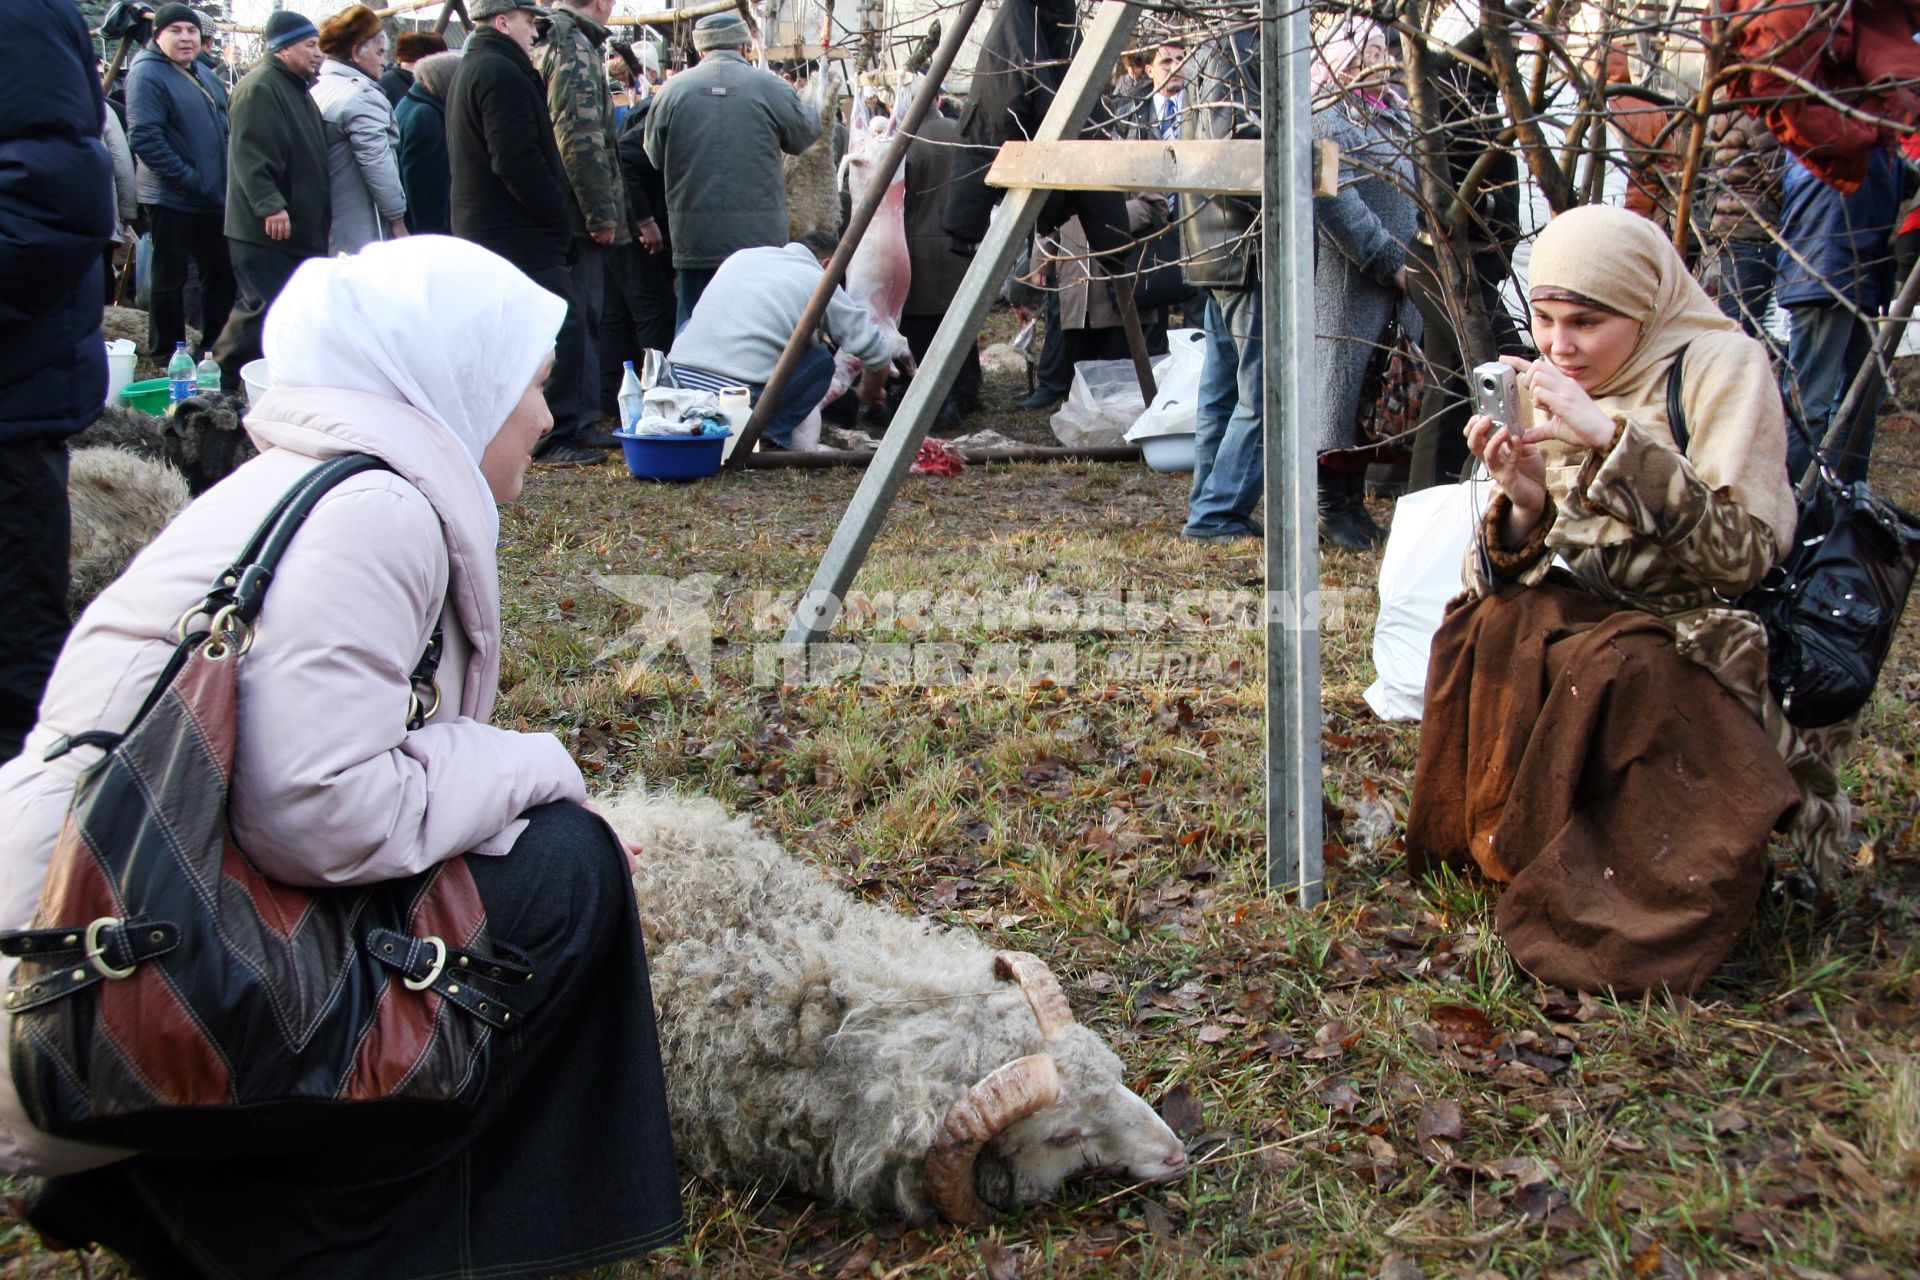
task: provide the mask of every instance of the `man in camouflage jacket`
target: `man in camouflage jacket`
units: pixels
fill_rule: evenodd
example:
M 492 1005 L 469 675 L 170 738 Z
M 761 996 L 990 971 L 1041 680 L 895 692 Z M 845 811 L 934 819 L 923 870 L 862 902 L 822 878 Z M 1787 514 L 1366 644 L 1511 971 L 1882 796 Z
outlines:
M 555 137 L 572 196 L 576 256 L 570 268 L 575 305 L 581 308 L 587 339 L 582 386 L 589 389 L 588 404 L 594 401 L 600 382 L 597 342 L 605 295 L 605 280 L 611 248 L 631 242 L 624 182 L 618 159 L 614 111 L 604 60 L 613 0 L 563 0 L 553 9 L 550 31 L 533 59 L 545 85 Z M 604 431 L 583 430 L 579 444 L 604 447 L 615 443 Z

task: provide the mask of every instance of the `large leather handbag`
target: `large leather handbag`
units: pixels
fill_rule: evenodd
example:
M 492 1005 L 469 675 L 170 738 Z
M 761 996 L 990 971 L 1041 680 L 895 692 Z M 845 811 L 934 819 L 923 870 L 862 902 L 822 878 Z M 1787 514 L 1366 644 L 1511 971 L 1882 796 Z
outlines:
M 1799 495 L 1795 540 L 1781 563 L 1773 568 L 1759 586 L 1732 601 L 1736 607 L 1756 613 L 1767 631 L 1770 687 L 1788 721 L 1802 729 L 1833 725 L 1857 713 L 1872 695 L 1920 563 L 1920 520 L 1874 493 L 1866 481 L 1844 482 L 1816 454 L 1815 474 Z M 1684 350 L 1669 372 L 1666 400 L 1670 427 L 1683 453 L 1689 440 L 1681 397 Z
M 82 1141 L 193 1157 L 271 1152 L 288 1141 L 353 1143 L 407 1124 L 425 1131 L 457 1127 L 478 1104 L 496 1036 L 514 1031 L 526 1014 L 507 994 L 533 976 L 520 953 L 490 940 L 485 911 L 464 856 L 403 880 L 359 887 L 305 889 L 270 880 L 235 842 L 226 819 L 235 750 L 238 677 L 268 585 L 289 542 L 324 492 L 348 476 L 385 465 L 363 454 L 323 462 L 287 494 L 203 600 L 181 620 L 179 644 L 144 703 L 123 732 L 89 731 L 55 743 L 47 759 L 84 747 L 105 752 L 80 775 L 30 929 L 0 934 L 0 952 L 21 960 L 4 1002 L 11 1017 L 11 1076 L 30 1120 L 47 1133 Z M 437 657 L 437 637 L 413 674 L 418 683 L 409 707 L 343 709 L 343 714 L 392 714 L 418 726 Z M 314 725 L 288 725 L 288 734 L 324 731 Z

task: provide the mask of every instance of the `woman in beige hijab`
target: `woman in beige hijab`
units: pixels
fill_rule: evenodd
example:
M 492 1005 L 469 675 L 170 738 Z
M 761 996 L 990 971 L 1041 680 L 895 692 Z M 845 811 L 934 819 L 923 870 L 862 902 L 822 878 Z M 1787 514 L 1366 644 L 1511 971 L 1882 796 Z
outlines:
M 1467 440 L 1496 483 L 1466 568 L 1468 595 L 1453 607 L 1435 638 L 1407 842 L 1413 870 L 1472 865 L 1507 886 L 1495 918 L 1517 962 L 1543 980 L 1589 989 L 1692 991 L 1714 971 L 1751 917 L 1767 875 L 1768 834 L 1786 821 L 1813 871 L 1844 835 L 1847 813 L 1825 749 L 1787 726 L 1768 690 L 1764 631 L 1756 618 L 1725 603 L 1758 583 L 1790 544 L 1796 515 L 1785 467 L 1784 415 L 1764 348 L 1718 312 L 1655 225 L 1617 208 L 1585 207 L 1558 216 L 1539 237 L 1531 264 L 1530 312 L 1539 360 L 1507 359 L 1519 376 L 1519 424 L 1472 417 Z M 1675 368 L 1687 442 L 1669 427 L 1667 403 Z

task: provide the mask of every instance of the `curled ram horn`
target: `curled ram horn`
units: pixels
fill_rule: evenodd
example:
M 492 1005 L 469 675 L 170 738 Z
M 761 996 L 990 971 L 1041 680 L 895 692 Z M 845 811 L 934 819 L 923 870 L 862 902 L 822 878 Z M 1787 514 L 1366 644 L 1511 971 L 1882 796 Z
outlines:
M 1006 1063 L 979 1081 L 949 1109 L 925 1162 L 925 1182 L 929 1200 L 940 1215 L 957 1224 L 981 1224 L 992 1216 L 973 1188 L 974 1164 L 982 1148 L 1002 1130 L 1058 1100 L 1062 1083 L 1052 1057 L 1037 1053 Z
M 1056 978 L 1040 959 L 1028 953 L 1006 951 L 995 954 L 994 972 L 997 978 L 1016 981 L 1029 1001 L 1043 1038 L 1052 1042 L 1076 1023 L 1070 1006 Z

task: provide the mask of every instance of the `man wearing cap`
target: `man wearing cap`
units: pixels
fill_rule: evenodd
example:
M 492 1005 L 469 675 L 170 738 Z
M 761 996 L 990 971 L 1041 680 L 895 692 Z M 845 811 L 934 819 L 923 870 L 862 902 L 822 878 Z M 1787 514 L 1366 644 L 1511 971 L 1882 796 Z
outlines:
M 192 8 L 171 2 L 156 10 L 152 43 L 134 59 L 128 74 L 129 142 L 139 165 L 136 190 L 149 219 L 153 254 L 147 349 L 155 358 L 165 360 L 186 337 L 184 299 L 189 260 L 198 265 L 201 284 L 202 348 L 219 334 L 233 305 L 235 286 L 223 232 L 227 172 L 228 122 L 222 87 L 198 62 L 203 32 Z
M 555 363 L 546 388 L 554 425 L 534 457 L 548 464 L 580 465 L 604 462 L 604 455 L 581 444 L 581 430 L 597 398 L 584 384 L 587 331 L 567 270 L 575 251 L 574 218 L 566 173 L 556 143 L 544 85 L 531 60 L 539 19 L 549 15 L 531 0 L 474 0 L 469 10 L 478 27 L 467 42 L 446 105 L 452 231 L 505 257 L 536 283 L 570 303 L 555 345 Z
M 261 356 L 261 326 L 264 314 L 302 260 L 327 254 L 331 217 L 330 181 L 322 115 L 308 92 L 322 59 L 317 28 L 306 17 L 289 9 L 271 12 L 265 27 L 266 56 L 234 89 L 231 105 L 232 154 L 227 177 L 225 231 L 241 298 L 214 350 L 227 390 L 240 386 L 240 366 Z
M 820 123 L 815 113 L 801 103 L 792 86 L 773 73 L 753 67 L 744 55 L 751 38 L 745 22 L 733 12 L 699 18 L 692 37 L 702 61 L 668 81 L 658 93 L 646 121 L 644 143 L 647 155 L 665 177 L 670 220 L 674 228 L 673 264 L 678 274 L 678 324 L 684 326 L 707 283 L 729 255 L 743 248 L 786 245 L 789 226 L 781 153 L 799 155 L 819 137 Z
M 547 38 L 533 59 L 545 83 L 547 104 L 572 198 L 573 259 L 569 268 L 572 300 L 584 329 L 582 384 L 586 390 L 582 411 L 590 421 L 600 409 L 603 378 L 599 358 L 599 337 L 610 256 L 631 241 L 604 50 L 614 0 L 561 0 L 555 8 Z M 618 441 L 605 432 L 584 428 L 575 439 L 581 445 L 615 447 Z

